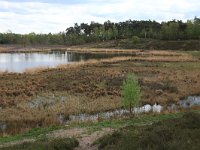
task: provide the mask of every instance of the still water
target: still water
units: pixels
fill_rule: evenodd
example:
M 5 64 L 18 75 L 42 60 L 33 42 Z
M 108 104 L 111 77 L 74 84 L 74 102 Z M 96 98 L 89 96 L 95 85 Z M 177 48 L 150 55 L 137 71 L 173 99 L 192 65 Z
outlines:
M 51 51 L 53 52 L 45 53 L 0 53 L 0 71 L 17 72 L 22 72 L 26 70 L 27 69 L 29 69 L 41 67 L 55 67 L 61 64 L 67 64 L 75 62 L 86 61 L 90 59 L 94 59 L 111 58 L 117 56 L 126 56 L 131 54 L 106 53 L 79 53 L 63 51 Z

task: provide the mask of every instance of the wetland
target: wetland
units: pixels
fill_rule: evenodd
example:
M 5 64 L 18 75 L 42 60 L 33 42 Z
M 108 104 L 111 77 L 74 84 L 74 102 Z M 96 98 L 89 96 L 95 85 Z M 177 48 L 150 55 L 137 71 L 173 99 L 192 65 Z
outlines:
M 139 106 L 159 104 L 166 107 L 172 104 L 177 105 L 184 99 L 189 96 L 198 95 L 200 92 L 200 85 L 199 76 L 200 62 L 198 57 L 196 57 L 190 53 L 175 51 L 154 51 L 132 50 L 132 54 L 125 56 L 123 52 L 115 54 L 111 53 L 104 57 L 103 49 L 100 49 L 101 53 L 96 54 L 92 48 L 90 54 L 85 55 L 82 50 L 80 54 L 74 55 L 79 60 L 83 58 L 88 61 L 67 64 L 63 64 L 53 68 L 52 67 L 35 69 L 23 72 L 4 72 L 0 73 L 0 114 L 0 122 L 2 125 L 1 135 L 10 134 L 22 133 L 36 127 L 46 127 L 62 123 L 59 118 L 66 117 L 62 120 L 66 120 L 71 116 L 78 116 L 81 114 L 94 114 L 101 113 L 123 109 L 123 104 L 121 92 L 121 88 L 123 81 L 128 73 L 133 73 L 137 75 L 142 92 L 142 98 Z M 56 52 L 58 56 L 65 57 L 67 52 Z M 163 109 L 162 113 L 167 113 L 175 111 L 170 109 Z M 193 109 L 199 109 L 198 105 L 193 106 Z M 52 57 L 56 57 L 55 51 Z

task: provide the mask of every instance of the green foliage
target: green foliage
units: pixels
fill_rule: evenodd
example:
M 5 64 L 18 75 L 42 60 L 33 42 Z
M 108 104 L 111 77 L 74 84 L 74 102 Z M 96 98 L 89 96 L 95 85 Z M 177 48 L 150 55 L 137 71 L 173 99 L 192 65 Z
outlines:
M 140 38 L 138 36 L 134 36 L 132 37 L 132 41 L 134 44 L 138 44 L 140 42 Z
M 53 139 L 49 139 L 43 138 L 45 139 L 41 139 L 34 142 L 25 142 L 25 143 L 9 147 L 1 148 L 0 149 L 3 150 L 8 150 L 6 149 L 13 150 L 48 150 L 46 149 L 51 150 L 71 150 L 73 149 L 79 145 L 79 141 L 78 143 L 77 139 L 73 138 L 63 138 Z
M 122 88 L 122 93 L 124 100 L 124 106 L 127 108 L 129 108 L 131 114 L 132 108 L 132 107 L 137 105 L 138 104 L 141 97 L 141 93 L 139 84 L 137 79 L 135 75 L 133 74 L 128 74 L 127 78 L 128 79 L 124 80 Z
M 190 21 L 187 21 L 187 26 L 186 30 L 187 38 L 190 39 L 200 39 L 200 22 L 197 18 L 197 20 L 194 20 L 194 22 Z
M 0 44 L 19 44 L 25 47 L 25 46 L 32 45 L 48 45 L 61 44 L 65 44 L 65 33 L 51 34 L 52 33 L 46 34 L 39 34 L 31 33 L 22 35 L 13 33 L 11 32 L 7 32 L 9 33 L 0 33 Z
M 188 113 L 183 116 L 184 117 L 174 119 L 170 119 L 158 122 L 151 125 L 141 126 L 128 126 L 119 130 L 114 132 L 113 134 L 104 136 L 98 140 L 99 146 L 100 149 L 119 150 L 130 150 L 134 149 L 145 150 L 181 150 L 189 150 L 187 149 L 195 150 L 199 149 L 200 145 L 200 114 L 198 113 Z
M 8 143 L 11 142 L 18 141 L 31 138 L 37 139 L 43 137 L 47 137 L 45 136 L 53 131 L 61 129 L 76 128 L 88 128 L 90 131 L 105 128 L 113 128 L 118 129 L 125 126 L 130 125 L 128 126 L 136 125 L 151 124 L 154 122 L 178 118 L 182 117 L 184 113 L 182 112 L 178 112 L 180 113 L 162 114 L 157 114 L 159 115 L 151 114 L 144 114 L 139 117 L 129 118 L 123 119 L 119 119 L 107 120 L 94 123 L 90 122 L 82 123 L 78 124 L 76 123 L 72 124 L 68 127 L 64 126 L 58 126 L 47 128 L 40 128 L 34 129 L 28 132 L 22 134 L 6 136 L 4 137 L 0 137 L 0 144 Z M 200 111 L 196 110 L 198 111 L 192 111 L 196 113 L 200 113 Z
M 115 24 L 113 27 L 113 35 L 114 39 L 117 39 L 118 35 L 118 30 Z
M 179 24 L 176 22 L 172 22 L 168 24 L 167 23 L 163 24 L 162 28 L 161 29 L 161 37 L 162 39 L 173 40 L 179 39 L 183 38 L 178 34 L 182 34 L 181 33 L 179 30 Z
M 145 21 L 129 20 L 124 22 L 114 23 L 108 20 L 102 24 L 94 22 L 92 22 L 89 24 L 81 23 L 79 26 L 76 22 L 73 26 L 66 28 L 65 32 L 61 32 L 56 34 L 39 34 L 31 33 L 23 35 L 19 34 L 15 34 L 10 31 L 6 33 L 0 33 L 0 44 L 20 44 L 24 46 L 31 45 L 54 45 L 58 44 L 75 45 L 94 42 L 103 41 L 122 39 L 128 39 L 132 37 L 149 38 L 159 39 L 166 40 L 177 40 L 196 39 L 200 39 L 200 19 L 195 17 L 193 20 L 188 20 L 187 22 L 183 22 L 180 20 L 174 20 L 166 22 L 159 23 L 159 22 L 149 20 Z M 133 43 L 137 43 L 137 39 L 136 42 Z
M 53 131 L 56 130 L 60 129 L 60 126 L 51 126 L 53 127 L 45 128 L 34 128 L 28 132 L 21 134 L 16 135 L 12 135 L 4 137 L 1 137 L 0 140 L 0 144 L 12 141 L 21 140 L 28 138 L 37 138 L 41 136 L 42 135 L 44 135 Z

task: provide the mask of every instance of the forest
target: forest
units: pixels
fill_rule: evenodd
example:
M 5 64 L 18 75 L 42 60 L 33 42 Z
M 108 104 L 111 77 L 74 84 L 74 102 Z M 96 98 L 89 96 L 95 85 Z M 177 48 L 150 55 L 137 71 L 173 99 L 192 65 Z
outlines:
M 75 23 L 73 27 L 68 27 L 65 31 L 55 34 L 51 33 L 47 34 L 37 34 L 33 32 L 28 34 L 16 34 L 9 31 L 5 33 L 0 33 L 0 44 L 19 44 L 23 46 L 32 45 L 75 45 L 105 41 L 121 39 L 127 39 L 134 38 L 135 41 L 138 38 L 152 39 L 167 40 L 187 40 L 200 39 L 200 18 L 196 17 L 194 19 L 185 21 L 179 20 L 174 20 L 160 23 L 156 21 L 146 20 L 148 21 L 140 20 L 142 21 L 132 20 L 128 20 L 124 22 L 115 23 L 108 20 L 102 24 L 92 21 L 90 24 L 84 23 L 79 24 Z

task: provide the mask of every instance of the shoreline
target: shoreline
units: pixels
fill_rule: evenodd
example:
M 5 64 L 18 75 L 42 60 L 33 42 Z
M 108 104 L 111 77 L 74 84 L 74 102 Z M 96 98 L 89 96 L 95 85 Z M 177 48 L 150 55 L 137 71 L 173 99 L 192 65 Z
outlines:
M 155 52 L 153 53 L 160 52 L 164 53 L 171 52 L 186 52 L 188 51 L 180 50 L 175 50 L 153 49 L 139 49 L 131 48 L 133 49 L 119 48 L 101 48 L 103 47 L 94 48 L 93 46 L 87 45 L 70 46 L 62 45 L 51 45 L 47 46 L 43 45 L 31 46 L 24 47 L 20 45 L 4 45 L 0 44 L 0 53 L 27 53 L 42 52 L 61 51 L 77 52 L 92 53 L 130 53 L 141 52 L 139 53 L 146 52 Z M 194 51 L 196 50 L 191 50 Z
M 118 57 L 130 57 L 134 58 L 134 57 L 138 59 L 140 57 L 155 57 L 153 56 L 160 57 L 179 57 L 177 58 L 184 57 L 188 57 L 189 55 L 191 56 L 188 52 L 184 51 L 176 50 L 150 50 L 132 49 L 128 49 L 108 48 L 95 48 L 83 46 L 68 46 L 68 47 L 60 45 L 54 46 L 56 45 L 48 46 L 40 46 L 34 47 L 20 48 L 15 46 L 15 48 L 14 49 L 12 45 L 4 45 L 3 49 L 1 44 L 0 47 L 0 54 L 5 53 L 48 53 L 56 51 L 64 52 L 68 51 L 67 52 L 92 54 L 111 54 L 115 53 L 120 54 L 125 54 L 129 55 L 130 54 L 130 56 L 117 56 Z M 192 58 L 189 58 L 193 61 L 197 61 Z

